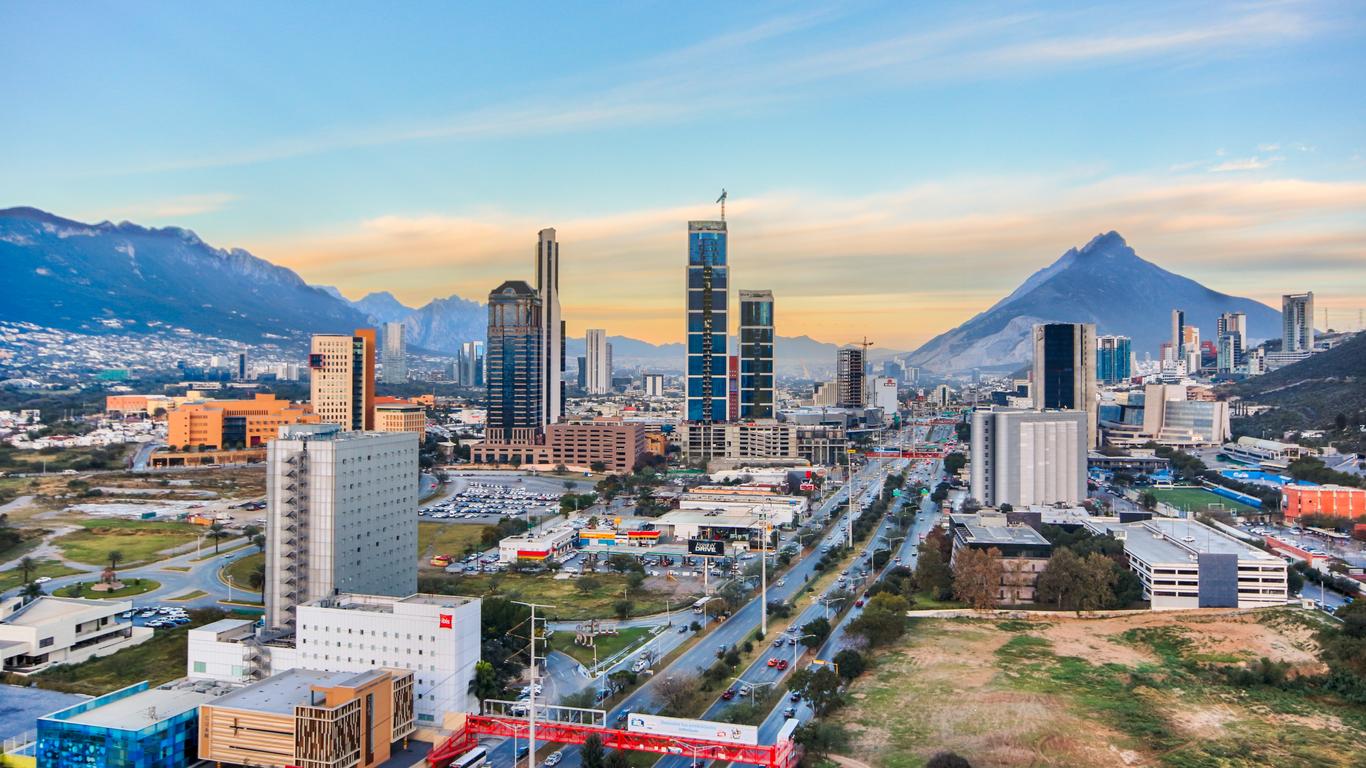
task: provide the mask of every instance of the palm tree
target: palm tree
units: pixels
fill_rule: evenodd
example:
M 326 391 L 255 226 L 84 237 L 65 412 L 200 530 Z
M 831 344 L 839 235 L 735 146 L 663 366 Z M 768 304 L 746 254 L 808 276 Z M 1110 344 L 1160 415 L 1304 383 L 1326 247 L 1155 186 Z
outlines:
M 41 585 L 31 582 L 27 582 L 20 591 L 21 596 L 27 600 L 33 600 L 45 594 Z
M 265 535 L 260 533 L 258 533 L 251 537 L 252 543 L 256 545 L 262 554 L 264 554 L 266 546 L 267 539 Z
M 122 561 L 124 557 L 120 550 L 111 550 L 107 556 L 110 570 L 113 571 L 117 568 L 118 563 Z
M 215 554 L 219 554 L 219 548 L 221 540 L 229 536 L 223 525 L 219 522 L 215 522 L 210 525 L 206 536 L 213 540 L 214 544 L 214 550 Z
M 32 574 L 38 569 L 38 563 L 31 557 L 25 556 L 20 561 L 18 566 L 21 571 L 23 583 L 28 583 Z

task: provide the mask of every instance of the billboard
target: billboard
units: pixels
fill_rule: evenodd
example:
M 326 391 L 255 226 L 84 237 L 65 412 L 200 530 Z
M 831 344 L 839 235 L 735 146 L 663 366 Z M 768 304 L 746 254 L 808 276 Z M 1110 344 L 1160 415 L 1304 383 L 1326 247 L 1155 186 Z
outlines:
M 688 541 L 688 551 L 690 555 L 709 557 L 725 557 L 725 546 L 724 541 L 719 540 L 690 538 Z
M 628 718 L 627 731 L 667 737 L 698 739 L 754 746 L 758 744 L 758 727 L 749 725 L 740 725 L 710 721 L 631 713 Z

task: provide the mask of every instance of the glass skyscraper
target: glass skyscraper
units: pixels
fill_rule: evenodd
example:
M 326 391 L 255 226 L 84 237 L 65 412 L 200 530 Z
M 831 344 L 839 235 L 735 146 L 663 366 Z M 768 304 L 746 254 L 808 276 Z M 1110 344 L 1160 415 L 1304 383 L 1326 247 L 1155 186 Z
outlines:
M 1127 336 L 1107 336 L 1098 337 L 1097 372 L 1097 380 L 1104 384 L 1112 385 L 1127 381 L 1131 376 L 1131 340 Z
M 486 441 L 494 443 L 501 442 L 531 443 L 544 425 L 544 380 L 541 367 L 545 360 L 541 302 L 538 293 L 523 281 L 506 281 L 489 295 L 486 365 L 487 407 Z
M 690 221 L 689 228 L 687 278 L 687 326 L 686 417 L 688 421 L 707 423 L 726 421 L 727 409 L 728 269 L 727 262 L 727 234 L 725 221 Z
M 739 295 L 739 417 L 743 419 L 769 419 L 774 417 L 774 304 L 772 291 L 767 290 L 740 290 Z

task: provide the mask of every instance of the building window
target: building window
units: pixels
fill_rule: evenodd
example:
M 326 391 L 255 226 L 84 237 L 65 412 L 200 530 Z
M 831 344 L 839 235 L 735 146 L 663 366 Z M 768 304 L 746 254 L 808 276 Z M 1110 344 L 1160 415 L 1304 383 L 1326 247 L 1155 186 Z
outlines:
M 202 661 L 194 661 L 193 664 L 193 671 L 196 673 L 206 673 L 206 663 Z

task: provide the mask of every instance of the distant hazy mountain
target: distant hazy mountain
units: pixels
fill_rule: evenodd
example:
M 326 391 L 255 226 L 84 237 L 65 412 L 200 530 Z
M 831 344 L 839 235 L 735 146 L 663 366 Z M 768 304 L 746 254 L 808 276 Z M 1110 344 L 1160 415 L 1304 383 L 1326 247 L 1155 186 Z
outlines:
M 1280 312 L 1258 302 L 1221 293 L 1141 259 L 1119 234 L 1113 231 L 1096 237 L 1079 250 L 1073 247 L 1052 265 L 1035 273 L 1008 296 L 965 323 L 932 339 L 909 356 L 911 364 L 941 373 L 974 369 L 1011 370 L 1032 359 L 1031 327 L 1038 322 L 1095 322 L 1099 334 L 1129 335 L 1135 356 L 1158 355 L 1161 344 L 1171 338 L 1171 309 L 1184 309 L 1187 324 L 1200 328 L 1202 340 L 1214 340 L 1217 315 L 1230 310 L 1246 312 L 1250 339 L 1258 340 L 1280 335 Z
M 224 250 L 209 246 L 188 230 L 177 228 L 150 229 L 129 223 L 84 224 L 31 208 L 0 209 L 0 261 L 5 279 L 0 318 L 81 332 L 144 332 L 182 328 L 195 332 L 248 342 L 349 329 L 365 324 L 365 317 L 348 304 L 306 284 L 295 272 L 258 258 L 241 249 Z
M 453 354 L 458 352 L 462 342 L 474 340 L 485 341 L 488 318 L 486 306 L 478 302 L 453 295 L 443 299 L 435 299 L 422 307 L 413 311 L 403 319 L 408 343 L 432 350 Z
M 402 322 L 415 311 L 399 302 L 393 295 L 386 291 L 381 291 L 368 294 L 359 300 L 352 302 L 353 306 L 367 315 L 376 324 L 388 322 Z

